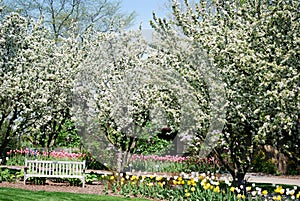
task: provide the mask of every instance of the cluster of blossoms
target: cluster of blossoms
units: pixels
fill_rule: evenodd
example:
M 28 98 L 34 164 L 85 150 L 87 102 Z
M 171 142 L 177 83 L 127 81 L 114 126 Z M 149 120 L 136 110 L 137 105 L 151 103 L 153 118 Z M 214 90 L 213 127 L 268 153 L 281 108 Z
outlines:
M 55 152 L 57 151 L 53 151 L 49 153 L 49 156 L 53 158 L 62 158 L 77 159 L 75 158 L 81 159 L 86 157 L 86 154 L 80 153 L 70 153 L 63 151 Z
M 132 191 L 136 195 L 141 195 L 148 196 L 155 198 L 176 200 L 176 198 L 185 198 L 185 200 L 232 200 L 236 201 L 247 200 L 295 200 L 300 198 L 300 192 L 296 186 L 292 189 L 285 189 L 280 186 L 276 186 L 272 192 L 255 186 L 255 184 L 243 187 L 244 186 L 236 187 L 232 186 L 231 181 L 220 179 L 215 173 L 204 173 L 200 174 L 196 172 L 191 174 L 183 173 L 176 175 L 147 174 L 139 173 L 133 173 L 121 174 L 117 173 L 110 175 L 102 175 L 102 179 L 106 182 L 108 190 L 109 186 L 115 193 L 119 193 L 125 195 L 131 194 Z
M 181 163 L 189 159 L 188 157 L 177 156 L 167 155 L 163 156 L 153 155 L 147 155 L 139 154 L 141 155 L 135 154 L 131 156 L 131 161 L 150 161 L 167 162 L 176 162 Z
M 8 157 L 18 156 L 19 155 L 24 156 L 29 158 L 33 156 L 36 158 L 44 158 L 61 159 L 80 160 L 85 158 L 86 156 L 86 154 L 82 153 L 70 153 L 62 150 L 58 151 L 39 151 L 35 149 L 32 149 L 26 148 L 24 149 L 19 149 L 21 150 L 15 149 L 16 150 L 11 150 L 6 153 Z

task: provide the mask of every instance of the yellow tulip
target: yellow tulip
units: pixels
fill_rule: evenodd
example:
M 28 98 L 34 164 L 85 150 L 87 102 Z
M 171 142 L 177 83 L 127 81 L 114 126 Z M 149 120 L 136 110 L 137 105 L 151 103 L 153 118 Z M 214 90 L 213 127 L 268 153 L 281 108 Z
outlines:
M 131 178 L 132 182 L 134 180 L 138 180 L 140 178 L 137 176 L 133 175 Z
M 206 190 L 210 188 L 211 187 L 210 183 L 207 183 L 203 188 Z
M 273 200 L 276 200 L 281 201 L 281 196 L 279 195 L 277 196 L 273 196 Z
M 153 183 L 152 182 L 147 184 L 149 187 L 153 186 Z
M 281 187 L 283 186 L 278 186 L 274 191 L 277 193 L 283 194 L 285 190 Z
M 238 193 L 237 198 L 241 199 L 239 198 L 244 199 L 247 197 L 245 195 L 239 194 Z
M 159 182 L 158 181 L 158 185 L 161 187 L 163 187 L 163 183 Z
M 220 188 L 221 187 L 217 186 L 214 188 L 214 192 L 219 193 L 220 193 Z
M 263 195 L 267 195 L 268 193 L 268 191 L 267 190 L 263 190 L 262 193 Z

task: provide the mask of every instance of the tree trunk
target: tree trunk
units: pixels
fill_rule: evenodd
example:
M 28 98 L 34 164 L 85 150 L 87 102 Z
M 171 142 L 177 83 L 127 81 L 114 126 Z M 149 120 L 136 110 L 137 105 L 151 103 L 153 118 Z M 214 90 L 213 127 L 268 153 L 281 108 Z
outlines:
M 229 172 L 231 173 L 233 180 L 232 184 L 234 185 L 232 186 L 240 187 L 243 183 L 244 178 L 246 173 L 242 172 L 234 171 Z

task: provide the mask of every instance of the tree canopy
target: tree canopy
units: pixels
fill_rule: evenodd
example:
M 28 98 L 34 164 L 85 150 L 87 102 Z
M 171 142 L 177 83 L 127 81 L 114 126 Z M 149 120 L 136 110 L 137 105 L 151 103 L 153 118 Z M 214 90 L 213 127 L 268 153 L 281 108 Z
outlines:
M 117 33 L 99 33 L 88 39 L 87 57 L 82 64 L 77 82 L 76 92 L 80 98 L 76 108 L 77 122 L 83 121 L 88 126 L 81 128 L 85 131 L 82 133 L 87 145 L 97 153 L 107 150 L 111 154 L 122 153 L 122 159 L 109 155 L 110 160 L 122 160 L 126 166 L 126 160 L 130 159 L 130 153 L 134 153 L 140 144 L 144 143 L 161 133 L 164 128 L 168 130 L 168 134 L 171 138 L 177 134 L 182 138 L 188 136 L 193 137 L 192 132 L 207 129 L 205 123 L 207 117 L 199 106 L 200 101 L 206 102 L 201 86 L 203 79 L 201 74 L 195 77 L 189 71 L 181 72 L 173 69 L 171 64 L 176 63 L 175 56 L 154 48 L 157 44 L 148 45 L 143 38 L 140 31 L 122 31 Z M 182 53 L 188 60 L 186 66 L 192 61 L 189 52 Z M 108 160 L 102 156 L 107 154 L 101 154 L 100 160 Z M 108 165 L 115 165 L 119 162 L 113 161 Z M 122 167 L 118 167 L 119 172 Z
M 31 23 L 23 17 L 16 13 L 12 13 L 4 18 L 0 24 L 0 78 L 0 88 L 1 92 L 0 99 L 1 103 L 0 114 L 0 122 L 1 138 L 0 149 L 2 154 L 10 142 L 18 136 L 26 137 L 28 133 L 29 139 L 35 139 L 35 142 L 39 142 L 41 146 L 46 147 L 52 146 L 60 127 L 69 115 L 69 110 L 72 98 L 70 91 L 73 86 L 72 80 L 76 72 L 76 66 L 80 61 L 77 43 L 78 39 L 72 38 L 62 40 L 60 46 L 57 46 L 50 32 L 39 23 Z
M 225 127 L 222 132 L 222 140 L 216 152 L 223 164 L 240 183 L 251 164 L 255 151 L 259 145 L 270 144 L 280 150 L 290 154 L 299 152 L 299 131 L 297 127 L 299 115 L 299 55 L 300 51 L 299 40 L 299 1 L 266 1 L 262 0 L 256 1 L 202 1 L 191 6 L 187 0 L 181 5 L 175 0 L 173 6 L 173 18 L 169 21 L 158 19 L 152 25 L 158 30 L 179 27 L 182 35 L 191 38 L 203 48 L 211 58 L 212 63 L 218 70 L 225 84 L 226 98 L 228 102 Z

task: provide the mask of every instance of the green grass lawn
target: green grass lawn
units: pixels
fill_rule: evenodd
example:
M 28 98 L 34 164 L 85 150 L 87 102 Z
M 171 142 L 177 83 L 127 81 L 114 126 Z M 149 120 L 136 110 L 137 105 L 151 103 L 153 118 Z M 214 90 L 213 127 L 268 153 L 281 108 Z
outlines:
M 7 188 L 0 188 L 0 200 L 3 201 L 24 201 L 22 200 L 31 201 L 124 201 L 128 200 L 133 201 L 150 201 L 146 199 L 136 198 L 127 198 L 99 195 L 83 194 L 71 193 L 57 192 L 35 191 L 31 191 L 19 189 Z

